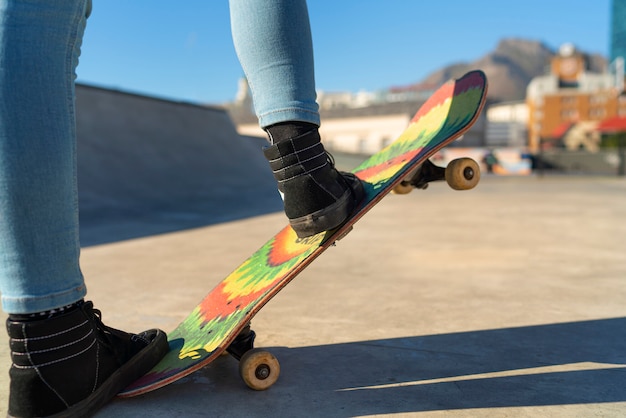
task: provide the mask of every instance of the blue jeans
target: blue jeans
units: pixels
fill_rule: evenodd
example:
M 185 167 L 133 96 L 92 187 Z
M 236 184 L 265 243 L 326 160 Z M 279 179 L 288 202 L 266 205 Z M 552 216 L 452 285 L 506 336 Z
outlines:
M 269 1 L 265 0 L 230 0 L 232 34 L 236 50 L 251 90 L 256 113 L 259 119 L 260 126 L 264 128 L 280 122 L 293 121 L 309 122 L 319 126 L 320 122 L 315 90 L 312 40 L 306 1 L 302 0 Z
M 53 309 L 76 302 L 85 296 L 86 288 L 79 264 L 80 247 L 79 243 L 74 84 L 82 37 L 91 8 L 91 0 L 0 0 L 0 289 L 3 311 L 10 313 L 32 313 Z M 315 99 L 312 44 L 305 0 L 230 0 L 233 37 L 239 58 L 252 90 L 257 114 L 263 127 L 282 122 L 296 120 L 319 124 L 318 108 Z

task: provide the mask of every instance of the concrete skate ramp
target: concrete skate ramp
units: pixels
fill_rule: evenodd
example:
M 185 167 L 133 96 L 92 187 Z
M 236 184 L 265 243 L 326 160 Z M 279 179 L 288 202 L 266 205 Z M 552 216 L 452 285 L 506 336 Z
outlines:
M 77 85 L 77 117 L 79 201 L 81 221 L 81 244 L 85 246 L 197 227 L 281 210 L 282 206 L 275 183 L 261 150 L 263 139 L 239 136 L 226 110 L 164 100 L 82 85 Z

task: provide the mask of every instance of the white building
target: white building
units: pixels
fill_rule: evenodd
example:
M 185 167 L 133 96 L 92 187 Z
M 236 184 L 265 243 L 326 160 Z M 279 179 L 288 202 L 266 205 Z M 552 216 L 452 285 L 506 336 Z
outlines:
M 492 105 L 486 110 L 487 124 L 485 142 L 488 147 L 524 147 L 527 145 L 528 133 L 527 129 L 529 114 L 527 103 L 521 102 L 511 102 Z

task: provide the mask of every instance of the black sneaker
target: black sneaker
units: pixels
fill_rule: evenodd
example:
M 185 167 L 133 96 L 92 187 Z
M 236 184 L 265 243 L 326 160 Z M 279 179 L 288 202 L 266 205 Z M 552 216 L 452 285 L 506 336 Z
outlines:
M 283 198 L 285 211 L 292 227 L 299 237 L 303 238 L 338 227 L 347 219 L 364 197 L 364 190 L 360 180 L 352 174 L 337 171 L 334 166 L 334 162 L 321 143 L 318 131 L 316 129 L 298 137 L 280 142 L 265 149 L 264 153 L 269 162 Z
M 93 308 L 92 302 L 85 302 L 68 312 L 52 318 L 29 321 L 7 319 L 7 328 L 10 339 L 12 364 L 10 371 L 10 390 L 8 416 L 13 417 L 83 417 L 91 415 L 114 397 L 121 390 L 150 370 L 169 351 L 165 333 L 159 330 L 151 330 L 136 334 L 131 334 L 105 326 L 101 321 L 101 312 Z

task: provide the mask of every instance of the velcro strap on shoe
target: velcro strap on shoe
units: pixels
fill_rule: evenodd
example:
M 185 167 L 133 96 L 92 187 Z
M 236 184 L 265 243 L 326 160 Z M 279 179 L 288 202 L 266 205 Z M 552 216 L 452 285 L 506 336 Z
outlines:
M 264 154 L 268 160 L 273 173 L 276 180 L 280 182 L 284 181 L 308 174 L 323 167 L 328 164 L 328 157 L 320 141 L 318 131 L 313 131 L 300 137 L 284 141 L 269 147 L 264 150 Z
M 96 342 L 96 337 L 89 323 L 86 319 L 79 323 L 62 330 L 48 330 L 48 332 L 40 332 L 38 324 L 19 322 L 13 322 L 7 323 L 10 337 L 9 341 L 13 363 L 15 367 L 22 368 L 42 367 L 60 362 L 81 354 L 93 347 Z

